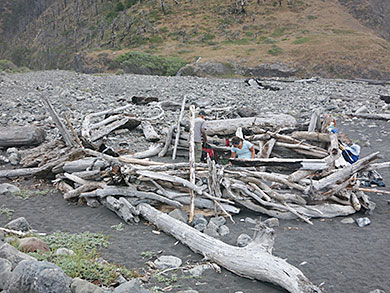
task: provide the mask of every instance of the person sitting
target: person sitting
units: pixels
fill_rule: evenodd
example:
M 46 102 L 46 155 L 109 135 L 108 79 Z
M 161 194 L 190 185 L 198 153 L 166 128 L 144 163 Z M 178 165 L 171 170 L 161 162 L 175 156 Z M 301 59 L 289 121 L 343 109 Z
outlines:
M 254 146 L 250 142 L 246 141 L 241 138 L 237 136 L 234 136 L 231 141 L 232 145 L 231 150 L 231 158 L 246 159 L 251 159 L 255 158 L 255 151 Z

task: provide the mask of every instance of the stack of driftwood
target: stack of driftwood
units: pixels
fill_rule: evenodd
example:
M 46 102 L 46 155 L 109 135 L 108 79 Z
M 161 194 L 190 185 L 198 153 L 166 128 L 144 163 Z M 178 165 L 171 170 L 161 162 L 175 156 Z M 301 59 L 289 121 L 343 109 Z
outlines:
M 226 254 L 218 254 L 212 246 L 225 251 L 232 251 L 236 248 L 229 247 L 206 235 L 200 236 L 189 226 L 172 219 L 150 206 L 168 205 L 177 208 L 189 208 L 191 222 L 195 213 L 202 209 L 211 209 L 220 214 L 224 214 L 233 221 L 232 214 L 238 214 L 242 207 L 273 217 L 284 219 L 299 218 L 311 225 L 310 217 L 332 217 L 351 214 L 363 208 L 370 210 L 372 206 L 366 194 L 359 188 L 358 171 L 388 167 L 389 163 L 373 164 L 379 153 L 360 158 L 355 164 L 342 163 L 338 134 L 327 131 L 331 118 L 327 118 L 320 122 L 318 113 L 314 113 L 306 131 L 297 131 L 297 123 L 292 116 L 281 114 L 271 114 L 258 117 L 207 121 L 208 142 L 219 152 L 229 152 L 226 140 L 234 135 L 243 135 L 256 146 L 257 158 L 249 160 L 231 159 L 232 165 L 220 164 L 209 159 L 204 163 L 194 163 L 193 123 L 195 116 L 194 105 L 189 108 L 189 132 L 184 132 L 181 121 L 184 115 L 185 99 L 176 125 L 171 126 L 167 132 L 163 143 L 152 125 L 163 116 L 163 110 L 156 104 L 161 113 L 151 119 L 142 119 L 123 113 L 127 106 L 112 110 L 87 115 L 78 134 L 67 118 L 66 127 L 48 101 L 43 99 L 63 138 L 63 142 L 55 141 L 43 144 L 44 134 L 34 128 L 14 129 L 4 129 L 0 131 L 0 147 L 32 144 L 39 145 L 35 148 L 21 151 L 23 169 L 0 170 L 0 177 L 37 176 L 51 178 L 66 200 L 84 200 L 90 206 L 104 205 L 128 223 L 138 222 L 141 215 L 191 247 L 240 275 L 278 284 L 292 292 L 320 292 L 300 271 L 281 259 L 272 256 L 273 233 L 266 229 L 256 238 L 252 245 L 241 249 L 239 255 L 243 256 L 243 261 L 234 261 Z M 133 128 L 142 125 L 146 140 L 157 142 L 147 151 L 130 155 L 120 155 L 100 142 L 103 137 L 119 127 Z M 165 162 L 149 160 L 148 157 L 163 157 L 172 152 L 173 160 L 181 152 L 188 154 L 189 160 L 184 162 Z M 241 268 L 249 259 L 257 262 Z M 263 271 L 255 269 L 261 263 Z
M 207 121 L 208 142 L 218 152 L 230 152 L 225 140 L 236 134 L 245 135 L 245 139 L 253 143 L 257 152 L 256 158 L 251 160 L 231 159 L 232 166 L 209 160 L 205 163 L 194 163 L 192 129 L 191 124 L 188 132 L 183 131 L 182 122 L 185 100 L 177 123 L 167 131 L 164 143 L 155 143 L 149 150 L 131 155 L 118 155 L 115 150 L 104 148 L 97 141 L 119 127 L 133 128 L 142 125 L 146 140 L 153 141 L 160 140 L 149 119 L 145 120 L 122 113 L 128 106 L 87 115 L 78 135 L 68 120 L 68 128 L 64 125 L 48 101 L 44 100 L 63 137 L 65 145 L 61 142 L 51 142 L 19 152 L 24 169 L 2 170 L 0 177 L 8 177 L 32 175 L 54 177 L 55 186 L 63 192 L 65 199 L 85 199 L 90 207 L 102 203 L 118 213 L 126 222 L 139 221 L 135 206 L 143 200 L 154 205 L 162 204 L 180 208 L 190 206 L 190 222 L 196 209 L 213 209 L 228 216 L 239 213 L 241 207 L 282 219 L 299 218 L 310 224 L 310 217 L 332 217 L 352 214 L 362 208 L 370 210 L 372 205 L 360 186 L 357 175 L 360 171 L 388 167 L 388 163 L 376 164 L 371 163 L 378 157 L 378 152 L 362 158 L 352 165 L 343 161 L 339 147 L 338 133 L 328 132 L 331 116 L 320 122 L 318 113 L 314 113 L 306 131 L 296 131 L 297 123 L 292 116 L 280 114 L 271 114 L 260 117 Z M 3 146 L 31 143 L 40 144 L 44 138 L 43 131 L 29 127 L 22 130 L 14 129 L 3 130 L 0 142 Z M 189 161 L 164 163 L 147 159 L 154 156 L 162 157 L 171 152 L 173 158 L 181 152 L 187 154 Z M 190 106 L 190 121 L 194 120 L 194 107 Z M 161 112 L 154 121 L 164 116 L 160 106 Z

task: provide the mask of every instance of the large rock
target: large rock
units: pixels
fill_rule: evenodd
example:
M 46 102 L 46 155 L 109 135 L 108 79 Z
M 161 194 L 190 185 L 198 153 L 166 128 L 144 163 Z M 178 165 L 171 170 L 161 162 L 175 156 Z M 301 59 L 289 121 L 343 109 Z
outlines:
M 24 260 L 36 260 L 35 258 L 28 255 L 22 252 L 21 252 L 14 247 L 7 243 L 4 243 L 4 244 L 0 246 L 0 258 L 2 258 L 6 259 L 12 263 L 12 268 L 16 267 L 18 263 Z
M 41 239 L 34 237 L 29 237 L 25 238 L 21 238 L 19 244 L 18 249 L 24 252 L 37 252 L 38 250 L 44 252 L 46 252 L 50 250 L 49 246 L 43 241 Z
M 24 260 L 17 265 L 13 271 L 8 290 L 9 293 L 32 293 L 30 292 L 39 293 L 71 293 L 70 289 L 71 279 L 57 266 L 48 262 L 40 262 L 32 260 Z
M 0 258 L 0 292 L 5 289 L 8 288 L 9 284 L 8 283 L 10 279 L 12 274 L 11 269 L 12 271 L 12 263 L 6 259 Z
M 20 192 L 20 189 L 14 185 L 7 183 L 2 183 L 4 184 L 0 184 L 0 195 L 2 195 L 10 193 L 15 193 Z
M 228 62 L 224 63 L 216 62 L 210 62 L 208 61 L 204 63 L 199 63 L 187 65 L 180 69 L 176 75 L 179 76 L 189 76 L 208 77 L 212 76 L 217 77 L 231 76 L 235 74 L 235 69 L 233 64 Z
M 11 221 L 7 224 L 6 225 L 7 228 L 13 230 L 25 232 L 29 231 L 31 228 L 31 227 L 27 220 L 23 217 L 20 217 L 16 219 Z
M 181 267 L 182 261 L 181 259 L 174 256 L 160 256 L 159 258 L 154 261 L 154 263 L 158 269 L 177 268 Z
M 104 293 L 104 291 L 102 288 L 95 285 L 85 280 L 83 280 L 79 278 L 75 278 L 72 280 L 71 287 L 71 292 L 74 293 Z
M 128 292 L 135 293 L 150 293 L 150 291 L 145 289 L 141 286 L 141 281 L 138 279 L 131 279 L 133 280 L 124 283 L 117 287 L 113 292 L 114 293 L 130 293 Z

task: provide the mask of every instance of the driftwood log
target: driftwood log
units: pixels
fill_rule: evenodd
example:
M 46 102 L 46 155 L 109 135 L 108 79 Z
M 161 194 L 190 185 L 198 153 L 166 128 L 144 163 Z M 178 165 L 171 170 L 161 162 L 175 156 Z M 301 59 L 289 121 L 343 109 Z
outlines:
M 37 146 L 42 143 L 45 139 L 46 135 L 45 131 L 41 128 L 36 127 L 32 126 L 26 126 L 24 127 L 0 127 L 0 147 L 6 147 L 29 146 Z
M 238 247 L 232 246 L 205 234 L 159 211 L 147 204 L 139 204 L 138 209 L 143 217 L 163 231 L 173 236 L 194 251 L 201 254 L 206 258 L 213 261 L 236 274 L 244 277 L 272 283 L 280 286 L 290 292 L 299 293 L 306 293 L 322 292 L 319 288 L 312 284 L 308 278 L 297 268 L 291 265 L 284 260 L 271 254 L 274 240 L 274 230 L 267 228 L 256 236 L 256 238 L 249 244 L 245 247 Z

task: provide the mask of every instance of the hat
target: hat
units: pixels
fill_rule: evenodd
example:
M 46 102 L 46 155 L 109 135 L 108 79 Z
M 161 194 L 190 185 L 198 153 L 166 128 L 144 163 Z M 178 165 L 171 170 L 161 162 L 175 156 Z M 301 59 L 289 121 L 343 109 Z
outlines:
M 205 116 L 206 114 L 206 112 L 202 110 L 201 109 L 198 113 L 198 115 L 200 115 Z

